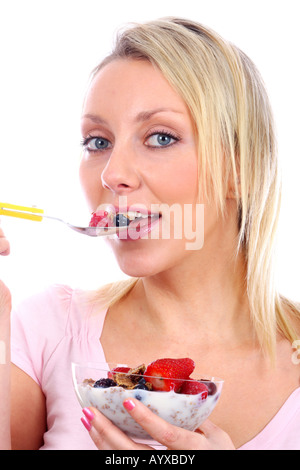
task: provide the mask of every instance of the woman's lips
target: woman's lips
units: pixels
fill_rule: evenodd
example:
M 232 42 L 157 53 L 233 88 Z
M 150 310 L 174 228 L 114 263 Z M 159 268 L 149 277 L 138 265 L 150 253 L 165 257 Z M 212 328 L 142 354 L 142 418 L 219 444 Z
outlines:
M 136 240 L 141 238 L 151 231 L 153 227 L 158 221 L 161 216 L 161 213 L 152 213 L 144 209 L 134 208 L 137 210 L 132 210 L 132 206 L 129 211 L 119 210 L 115 212 L 110 210 L 96 210 L 92 215 L 89 225 L 93 227 L 123 227 L 128 225 L 128 230 L 123 230 L 117 233 L 118 238 L 124 240 Z

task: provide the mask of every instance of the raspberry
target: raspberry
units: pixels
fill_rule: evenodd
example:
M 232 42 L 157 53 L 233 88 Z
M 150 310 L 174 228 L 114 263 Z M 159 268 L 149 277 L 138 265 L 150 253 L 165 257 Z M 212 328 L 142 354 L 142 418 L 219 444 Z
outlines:
M 208 387 L 204 384 L 194 379 L 189 378 L 189 381 L 185 381 L 182 386 L 180 392 L 182 394 L 192 394 L 190 395 L 202 394 L 202 398 L 203 400 L 207 398 L 208 394 Z
M 117 367 L 108 372 L 108 374 L 107 374 L 110 379 L 113 379 L 114 377 L 114 373 L 118 372 L 121 373 L 125 373 L 129 372 L 130 369 L 131 368 L 123 366 L 125 367 Z
M 90 227 L 104 226 L 108 226 L 107 221 L 108 212 L 106 211 L 97 211 L 92 214 L 92 217 L 89 224 Z

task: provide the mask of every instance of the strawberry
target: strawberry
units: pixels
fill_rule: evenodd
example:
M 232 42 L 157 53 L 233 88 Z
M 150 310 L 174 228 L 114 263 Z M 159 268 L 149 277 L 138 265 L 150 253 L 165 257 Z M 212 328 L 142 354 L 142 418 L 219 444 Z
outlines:
M 172 390 L 177 391 L 179 390 L 184 380 L 188 378 L 195 368 L 195 364 L 193 360 L 188 358 L 179 359 L 163 358 L 150 363 L 145 371 L 144 376 L 147 376 L 147 382 L 151 383 L 154 391 L 168 391 Z
M 202 394 L 202 400 L 206 399 L 208 395 L 208 387 L 204 384 L 194 379 L 189 378 L 189 380 L 184 382 L 181 388 L 180 393 L 183 394 L 192 394 L 190 395 Z
M 117 367 L 108 372 L 108 378 L 113 379 L 114 377 L 114 372 L 128 373 L 127 372 L 131 369 L 128 367 Z

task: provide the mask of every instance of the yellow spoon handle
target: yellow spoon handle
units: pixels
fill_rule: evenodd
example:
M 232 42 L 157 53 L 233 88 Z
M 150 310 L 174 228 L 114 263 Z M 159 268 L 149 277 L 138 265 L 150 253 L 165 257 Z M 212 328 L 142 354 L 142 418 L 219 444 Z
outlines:
M 1 203 L 0 201 L 0 215 L 22 218 L 35 221 L 41 221 L 43 220 L 43 216 L 37 214 L 44 214 L 44 210 L 34 207 L 30 207 L 15 205 L 7 203 Z

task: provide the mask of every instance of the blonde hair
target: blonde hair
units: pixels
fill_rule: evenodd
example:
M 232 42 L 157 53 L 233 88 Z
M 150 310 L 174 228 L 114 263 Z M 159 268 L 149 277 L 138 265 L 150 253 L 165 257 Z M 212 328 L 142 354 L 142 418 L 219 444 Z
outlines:
M 243 250 L 247 265 L 247 275 L 245 281 L 254 327 L 263 350 L 275 359 L 276 335 L 278 331 L 291 341 L 297 338 L 288 314 L 293 314 L 300 318 L 299 306 L 280 296 L 275 287 L 273 263 L 275 236 L 280 207 L 281 185 L 278 168 L 276 139 L 271 107 L 262 79 L 254 64 L 240 49 L 223 39 L 212 30 L 195 22 L 179 18 L 165 18 L 143 24 L 132 25 L 119 34 L 113 51 L 94 71 L 94 75 L 110 61 L 120 58 L 129 58 L 149 61 L 160 70 L 185 101 L 193 118 L 199 149 L 199 186 L 207 199 L 216 201 L 222 215 L 224 215 L 226 195 L 230 184 L 234 187 L 238 206 L 239 224 L 238 250 Z M 137 278 L 106 286 L 98 294 L 110 306 L 128 293 L 136 283 Z

